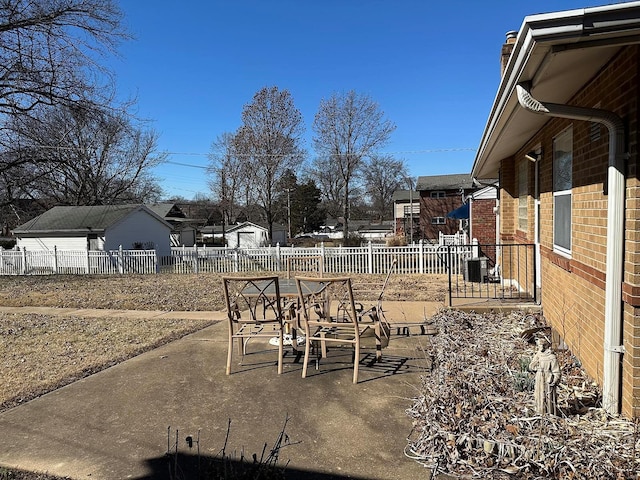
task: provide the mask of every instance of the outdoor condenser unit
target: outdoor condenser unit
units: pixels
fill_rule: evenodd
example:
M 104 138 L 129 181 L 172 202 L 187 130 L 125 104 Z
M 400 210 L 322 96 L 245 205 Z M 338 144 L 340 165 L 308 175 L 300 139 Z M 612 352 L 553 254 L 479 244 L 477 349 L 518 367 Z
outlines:
M 488 259 L 485 257 L 479 257 L 477 258 L 471 258 L 466 260 L 464 264 L 464 268 L 463 275 L 464 280 L 470 282 L 483 282 L 487 275 L 487 271 Z

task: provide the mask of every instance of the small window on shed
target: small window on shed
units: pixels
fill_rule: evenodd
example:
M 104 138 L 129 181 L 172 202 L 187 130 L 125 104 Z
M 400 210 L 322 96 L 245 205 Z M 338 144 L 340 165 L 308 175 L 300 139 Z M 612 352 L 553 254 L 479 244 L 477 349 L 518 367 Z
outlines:
M 445 224 L 445 217 L 432 217 L 431 222 L 432 224 L 436 225 L 440 225 Z
M 430 192 L 430 198 L 444 198 L 446 195 L 444 191 L 434 191 Z

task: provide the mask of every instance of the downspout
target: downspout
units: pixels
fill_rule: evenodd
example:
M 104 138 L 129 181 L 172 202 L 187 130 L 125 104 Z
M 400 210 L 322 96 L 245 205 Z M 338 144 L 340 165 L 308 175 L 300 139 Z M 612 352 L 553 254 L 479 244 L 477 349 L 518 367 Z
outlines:
M 519 102 L 522 107 L 531 112 L 553 117 L 557 117 L 601 123 L 607 127 L 609 132 L 607 228 L 605 299 L 604 351 L 603 374 L 603 408 L 611 414 L 618 414 L 620 405 L 620 367 L 624 350 L 622 343 L 622 293 L 623 271 L 625 193 L 624 161 L 626 157 L 624 150 L 625 135 L 622 119 L 612 111 L 541 102 L 533 98 L 529 92 L 523 85 L 519 84 L 516 88 Z

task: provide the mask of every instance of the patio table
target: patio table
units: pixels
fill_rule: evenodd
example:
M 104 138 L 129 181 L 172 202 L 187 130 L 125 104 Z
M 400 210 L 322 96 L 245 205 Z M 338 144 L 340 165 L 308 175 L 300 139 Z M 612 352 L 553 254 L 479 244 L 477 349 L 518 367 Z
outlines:
M 279 278 L 279 284 L 280 296 L 286 303 L 285 307 L 291 304 L 296 311 L 295 315 L 285 316 L 285 331 L 283 345 L 291 345 L 296 355 L 296 362 L 301 354 L 297 347 L 303 344 L 305 340 L 304 336 L 298 336 L 297 331 L 301 329 L 297 307 L 298 293 L 295 279 L 291 278 Z M 274 346 L 278 346 L 279 341 L 279 337 L 272 337 L 268 343 Z M 266 294 L 273 293 L 275 296 L 275 291 L 271 292 L 267 290 Z M 247 293 L 251 294 L 250 289 Z

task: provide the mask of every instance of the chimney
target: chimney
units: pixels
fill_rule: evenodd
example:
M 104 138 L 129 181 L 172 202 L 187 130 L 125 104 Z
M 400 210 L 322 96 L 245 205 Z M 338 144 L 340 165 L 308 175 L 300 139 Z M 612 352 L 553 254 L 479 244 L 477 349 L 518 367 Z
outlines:
M 510 57 L 516 41 L 518 31 L 510 31 L 506 33 L 506 40 L 502 47 L 501 52 L 501 77 L 503 76 Z

